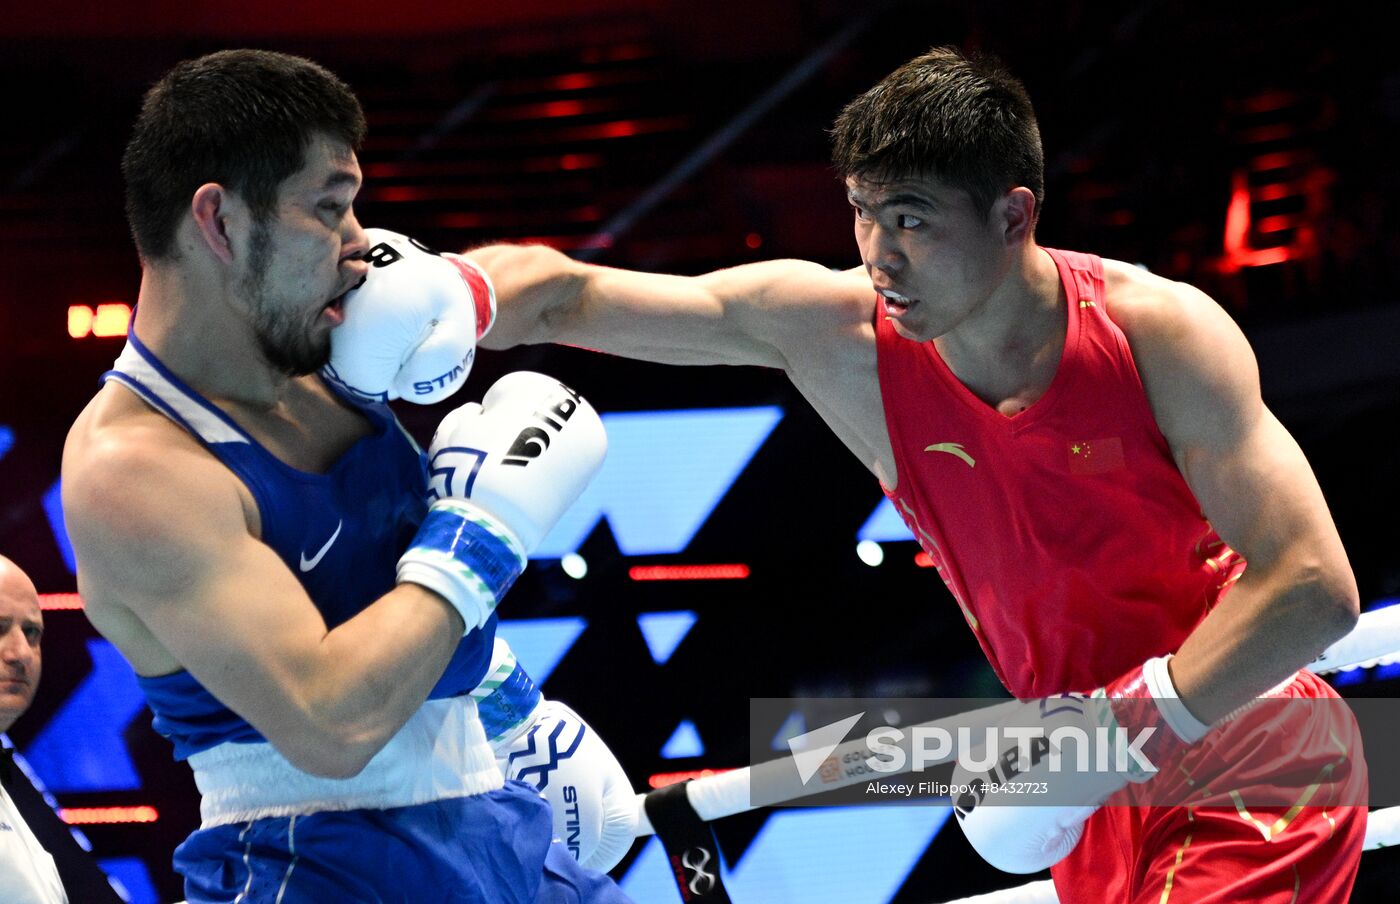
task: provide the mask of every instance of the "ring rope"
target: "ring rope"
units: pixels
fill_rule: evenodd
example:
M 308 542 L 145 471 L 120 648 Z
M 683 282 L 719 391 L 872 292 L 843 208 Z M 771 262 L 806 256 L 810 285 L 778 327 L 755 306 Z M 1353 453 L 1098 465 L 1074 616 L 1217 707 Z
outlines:
M 814 787 L 803 783 L 790 758 L 781 758 L 688 782 L 687 795 L 692 807 L 702 820 L 710 821 L 757 809 L 751 800 L 750 789 L 756 784 L 764 788 L 771 803 L 781 803 L 867 781 L 869 776 L 857 774 L 842 776 Z M 1349 634 L 1329 647 L 1308 668 L 1319 675 L 1356 667 L 1400 661 L 1400 609 L 1398 605 L 1362 614 L 1356 626 Z M 1015 700 L 921 724 L 914 727 L 951 729 L 968 725 L 973 731 L 998 724 L 1002 716 L 1018 705 Z M 637 794 L 638 836 L 655 834 L 645 811 L 646 794 Z M 831 755 L 837 757 L 866 749 L 863 739 L 853 739 L 838 746 Z M 1391 820 L 1392 829 L 1384 845 L 1400 843 L 1400 825 Z M 937 760 L 924 760 L 925 767 L 950 762 L 954 757 L 950 755 Z
M 1344 637 L 1326 649 L 1308 668 L 1319 675 L 1331 673 L 1355 667 L 1364 667 L 1400 661 L 1400 604 L 1361 614 L 1355 628 Z

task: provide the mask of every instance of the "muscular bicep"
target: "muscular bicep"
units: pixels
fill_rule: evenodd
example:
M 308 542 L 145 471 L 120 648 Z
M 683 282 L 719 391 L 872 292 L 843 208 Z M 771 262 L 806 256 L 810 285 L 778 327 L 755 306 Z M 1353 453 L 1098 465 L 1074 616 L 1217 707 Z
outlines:
M 1291 562 L 1296 564 L 1315 559 L 1342 563 L 1346 560 L 1321 491 L 1301 448 L 1275 416 L 1261 405 L 1256 418 L 1236 430 L 1209 440 L 1178 439 L 1175 445 L 1182 472 L 1210 521 L 1225 542 L 1242 555 L 1256 571 Z
M 307 707 L 303 691 L 311 685 L 325 624 L 303 589 L 272 550 L 249 533 L 236 480 L 212 459 L 201 460 L 200 452 L 164 449 L 158 453 L 114 444 L 64 474 L 64 506 L 79 566 L 80 583 L 98 626 L 106 614 L 132 615 L 168 656 L 191 673 L 222 702 L 276 743 L 302 725 Z M 136 663 L 154 658 L 149 649 L 124 650 Z
M 1345 557 L 1316 478 L 1298 444 L 1262 401 L 1256 360 L 1244 336 L 1224 311 L 1205 295 L 1182 285 L 1125 325 L 1157 421 L 1170 445 L 1179 468 L 1221 538 L 1246 558 L 1255 573 L 1281 563 L 1316 562 L 1320 567 L 1345 570 Z
M 493 246 L 472 251 L 470 256 L 487 270 L 497 288 L 498 322 L 482 344 L 500 349 L 522 343 L 552 342 L 575 345 L 624 356 L 673 364 L 740 364 L 785 367 L 824 333 L 859 315 L 860 283 L 813 263 L 798 261 L 773 261 L 735 267 L 691 278 L 582 265 L 548 249 Z

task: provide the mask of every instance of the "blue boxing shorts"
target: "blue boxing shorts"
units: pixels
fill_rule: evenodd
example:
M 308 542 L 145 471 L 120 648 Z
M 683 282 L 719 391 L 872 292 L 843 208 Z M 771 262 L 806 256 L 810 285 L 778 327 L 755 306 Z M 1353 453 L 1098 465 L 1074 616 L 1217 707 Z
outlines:
M 365 904 L 455 902 L 478 904 L 626 904 L 627 899 L 608 877 L 580 868 L 562 844 L 554 843 L 551 808 L 531 785 L 503 781 L 470 695 L 425 702 L 357 775 L 344 780 L 315 776 L 295 768 L 268 743 L 226 743 L 192 754 L 188 759 L 201 795 L 202 826 L 175 851 L 174 868 L 183 875 L 189 904 Z
M 391 904 L 449 904 L 632 904 L 610 878 L 579 866 L 562 844 L 554 841 L 549 804 L 529 785 L 513 781 L 494 791 L 397 808 L 326 811 L 304 815 L 271 817 L 197 830 L 174 853 L 174 868 L 184 876 L 188 904 Z

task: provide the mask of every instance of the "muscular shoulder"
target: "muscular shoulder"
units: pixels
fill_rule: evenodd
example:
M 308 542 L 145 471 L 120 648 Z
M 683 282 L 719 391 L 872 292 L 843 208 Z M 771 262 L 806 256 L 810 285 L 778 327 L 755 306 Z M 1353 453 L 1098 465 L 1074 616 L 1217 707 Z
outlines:
M 220 536 L 249 531 L 241 483 L 192 437 L 119 387 L 108 384 L 88 406 L 71 429 L 64 449 L 62 493 L 67 527 L 77 552 L 81 571 L 108 579 L 98 586 L 127 585 L 156 591 L 189 572 Z M 101 592 L 92 601 L 101 605 Z
M 1171 341 L 1173 337 L 1185 335 L 1196 329 L 1208 328 L 1219 318 L 1229 319 L 1216 303 L 1201 291 L 1188 284 L 1168 279 L 1133 265 L 1107 259 L 1103 260 L 1108 315 L 1132 339 Z
M 1230 432 L 1259 402 L 1257 365 L 1247 340 L 1227 312 L 1206 294 L 1188 284 L 1169 280 L 1123 262 L 1104 260 L 1108 314 L 1128 340 L 1158 421 L 1167 436 Z
M 1249 349 L 1244 337 L 1232 319 L 1214 300 L 1193 286 L 1161 277 L 1126 263 L 1104 260 L 1108 315 L 1127 337 L 1140 364 L 1169 368 L 1208 369 L 1211 363 Z

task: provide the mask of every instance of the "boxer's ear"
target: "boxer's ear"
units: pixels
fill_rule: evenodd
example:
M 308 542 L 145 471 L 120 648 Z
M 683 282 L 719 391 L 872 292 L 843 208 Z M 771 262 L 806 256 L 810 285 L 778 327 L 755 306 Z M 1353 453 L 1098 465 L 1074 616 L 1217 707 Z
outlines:
M 222 186 L 216 183 L 206 183 L 197 189 L 191 199 L 191 213 L 196 232 L 204 247 L 224 264 L 233 264 L 233 242 L 230 235 L 229 224 L 231 209 L 235 206 L 231 194 Z
M 1029 241 L 1032 237 L 1037 213 L 1034 194 L 1026 187 L 1015 187 L 1006 192 L 1003 196 L 993 203 L 991 217 L 993 221 L 1001 230 L 1008 245 Z

